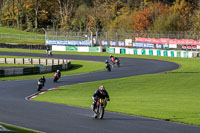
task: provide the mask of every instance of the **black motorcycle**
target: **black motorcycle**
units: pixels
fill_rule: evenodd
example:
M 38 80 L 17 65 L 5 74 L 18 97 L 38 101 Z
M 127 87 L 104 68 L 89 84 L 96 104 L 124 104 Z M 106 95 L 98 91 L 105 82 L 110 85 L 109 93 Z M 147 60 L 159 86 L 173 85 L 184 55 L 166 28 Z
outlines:
M 120 61 L 117 57 L 117 59 L 115 59 L 115 65 L 116 63 L 119 68 L 120 64 Z
M 44 87 L 44 83 L 40 81 L 38 81 L 37 90 L 39 91 Z
M 108 62 L 107 64 L 105 64 L 107 70 L 110 71 L 111 71 L 112 67 Z
M 47 56 L 53 56 L 52 53 L 52 51 L 51 50 L 47 50 Z

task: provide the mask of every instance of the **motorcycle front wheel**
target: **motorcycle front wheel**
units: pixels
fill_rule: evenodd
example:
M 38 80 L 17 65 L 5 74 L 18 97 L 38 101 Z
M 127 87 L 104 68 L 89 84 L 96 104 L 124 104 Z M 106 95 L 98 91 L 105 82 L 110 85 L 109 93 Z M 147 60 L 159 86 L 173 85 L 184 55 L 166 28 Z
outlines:
M 105 108 L 101 107 L 99 109 L 99 117 L 98 115 L 99 119 L 103 119 L 104 113 L 104 109 Z

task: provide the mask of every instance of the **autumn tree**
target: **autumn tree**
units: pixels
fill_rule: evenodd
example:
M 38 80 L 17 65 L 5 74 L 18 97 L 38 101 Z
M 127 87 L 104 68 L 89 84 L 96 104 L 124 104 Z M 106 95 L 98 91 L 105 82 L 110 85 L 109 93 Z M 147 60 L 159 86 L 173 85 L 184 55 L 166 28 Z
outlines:
M 134 20 L 133 28 L 134 30 L 138 30 L 140 31 L 152 29 L 154 23 L 156 19 L 160 16 L 164 16 L 168 13 L 169 9 L 168 6 L 163 4 L 164 3 L 159 2 L 157 3 L 151 3 L 148 7 L 143 9 L 144 10 L 141 10 L 133 15 L 133 22 Z
M 178 30 L 182 30 L 183 31 L 188 30 L 191 25 L 190 24 L 190 19 L 192 15 L 193 11 L 193 9 L 190 3 L 185 1 L 186 0 L 176 0 L 170 10 L 174 13 L 177 13 L 179 15 L 180 21 L 177 22 L 178 28 L 179 26 Z

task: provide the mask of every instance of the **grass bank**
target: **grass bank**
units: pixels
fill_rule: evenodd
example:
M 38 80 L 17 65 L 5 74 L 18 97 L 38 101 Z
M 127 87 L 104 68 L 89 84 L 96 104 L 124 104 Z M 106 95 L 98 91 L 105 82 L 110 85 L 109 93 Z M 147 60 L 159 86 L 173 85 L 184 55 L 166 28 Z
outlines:
M 45 44 L 45 35 L 43 34 L 39 34 L 23 31 L 18 30 L 13 28 L 1 27 L 0 25 L 0 43 L 6 43 L 23 44 Z
M 12 130 L 10 131 L 5 131 L 5 133 L 10 133 L 8 132 L 15 133 L 39 133 L 39 131 L 35 131 L 30 129 L 26 129 L 21 127 L 14 126 L 9 124 L 5 124 L 0 122 L 0 125 L 4 127 L 9 130 Z M 0 132 L 4 133 L 1 131 L 0 131 Z
M 153 57 L 155 59 L 171 61 L 178 63 L 182 66 L 180 69 L 160 74 L 150 74 L 138 76 L 100 81 L 81 84 L 66 86 L 54 91 L 51 91 L 43 95 L 36 98 L 37 101 L 42 101 L 51 102 L 83 107 L 90 108 L 92 101 L 91 97 L 99 85 L 104 85 L 107 89 L 111 97 L 111 101 L 109 102 L 106 110 L 110 111 L 123 113 L 154 118 L 170 121 L 178 122 L 196 125 L 200 125 L 200 106 L 197 106 L 200 104 L 200 100 L 199 96 L 200 92 L 200 86 L 199 82 L 200 76 L 200 61 L 198 58 L 192 59 L 177 58 L 173 58 Z M 141 57 L 146 58 L 146 55 Z

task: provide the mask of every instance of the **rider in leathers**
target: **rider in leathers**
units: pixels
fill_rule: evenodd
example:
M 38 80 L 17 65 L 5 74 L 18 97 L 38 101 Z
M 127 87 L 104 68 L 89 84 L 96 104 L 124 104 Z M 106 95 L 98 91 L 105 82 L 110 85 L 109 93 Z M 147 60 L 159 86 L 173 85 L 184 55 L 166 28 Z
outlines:
M 105 99 L 106 97 L 107 101 L 111 101 L 110 100 L 108 93 L 105 89 L 104 86 L 100 86 L 98 90 L 96 90 L 92 97 L 93 101 L 93 105 L 92 106 L 93 112 L 96 107 L 96 104 L 99 99 L 102 98 L 100 99 Z

